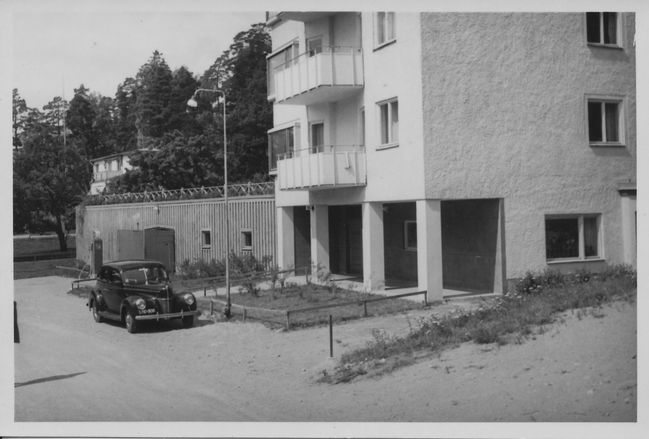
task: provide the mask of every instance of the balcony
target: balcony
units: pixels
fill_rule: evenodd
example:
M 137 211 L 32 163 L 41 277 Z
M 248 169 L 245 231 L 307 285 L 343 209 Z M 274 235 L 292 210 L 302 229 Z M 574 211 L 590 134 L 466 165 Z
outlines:
M 99 171 L 94 173 L 94 176 L 93 181 L 98 182 L 102 182 L 121 175 L 125 173 L 126 169 L 122 169 L 120 170 L 113 170 Z
M 278 63 L 285 55 L 284 51 L 269 57 L 268 62 L 269 79 L 268 84 L 268 98 L 278 103 L 283 103 L 295 105 L 310 105 L 315 103 L 330 102 L 343 99 L 361 90 L 364 84 L 362 49 L 349 47 L 322 47 L 317 50 L 304 53 L 294 58 Z
M 337 145 L 335 146 L 321 146 L 310 149 L 294 151 L 278 157 L 277 166 L 277 182 L 281 190 L 317 190 L 344 187 L 366 186 L 366 167 L 365 148 L 360 146 L 347 146 Z

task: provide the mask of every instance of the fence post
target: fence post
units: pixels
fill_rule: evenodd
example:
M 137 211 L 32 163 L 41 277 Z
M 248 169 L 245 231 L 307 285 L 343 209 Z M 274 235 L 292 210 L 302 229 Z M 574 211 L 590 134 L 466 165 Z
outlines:
M 214 315 L 214 303 L 211 299 L 210 304 L 210 316 Z
M 204 297 L 206 297 L 206 287 L 204 287 Z
M 243 307 L 243 322 L 246 322 L 247 312 L 246 307 Z
M 363 307 L 364 317 L 367 317 L 368 313 L 367 315 L 367 301 L 363 301 Z
M 329 340 L 330 354 L 330 358 L 333 358 L 333 321 L 331 313 L 329 316 Z
M 290 312 L 288 309 L 286 312 L 286 330 L 289 330 L 290 328 Z

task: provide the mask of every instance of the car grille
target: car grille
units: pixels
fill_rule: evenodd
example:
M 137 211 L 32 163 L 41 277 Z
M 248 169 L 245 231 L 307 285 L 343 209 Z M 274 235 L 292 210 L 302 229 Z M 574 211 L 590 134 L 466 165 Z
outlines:
M 156 303 L 156 308 L 158 312 L 162 314 L 171 312 L 171 303 L 170 299 L 162 298 L 157 298 L 155 299 Z

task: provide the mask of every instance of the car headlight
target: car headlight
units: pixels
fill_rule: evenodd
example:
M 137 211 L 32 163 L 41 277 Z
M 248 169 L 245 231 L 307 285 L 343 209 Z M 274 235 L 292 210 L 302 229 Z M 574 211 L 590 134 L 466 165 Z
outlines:
M 144 299 L 140 298 L 139 298 L 135 301 L 135 305 L 136 305 L 138 309 L 143 310 L 146 308 L 146 303 Z
M 193 295 L 189 293 L 186 293 L 183 297 L 185 301 L 188 305 L 192 305 L 195 301 L 195 299 Z

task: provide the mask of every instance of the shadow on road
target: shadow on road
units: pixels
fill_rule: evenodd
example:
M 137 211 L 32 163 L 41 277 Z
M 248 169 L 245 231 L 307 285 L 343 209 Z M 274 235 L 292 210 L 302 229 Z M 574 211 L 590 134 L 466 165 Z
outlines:
M 46 382 L 70 378 L 87 373 L 85 372 L 79 372 L 71 374 L 63 375 L 56 375 L 48 377 L 40 378 L 20 383 L 15 383 L 14 388 Z
M 154 320 L 148 321 L 139 321 L 138 324 L 137 333 L 156 333 L 167 332 L 177 330 L 190 330 L 193 328 L 183 328 L 180 320 L 176 319 L 171 320 L 162 320 L 158 322 Z M 214 324 L 215 322 L 210 319 L 194 319 L 194 323 L 193 327 L 200 327 Z M 123 323 L 111 320 L 104 320 L 99 324 L 107 325 L 126 330 Z

